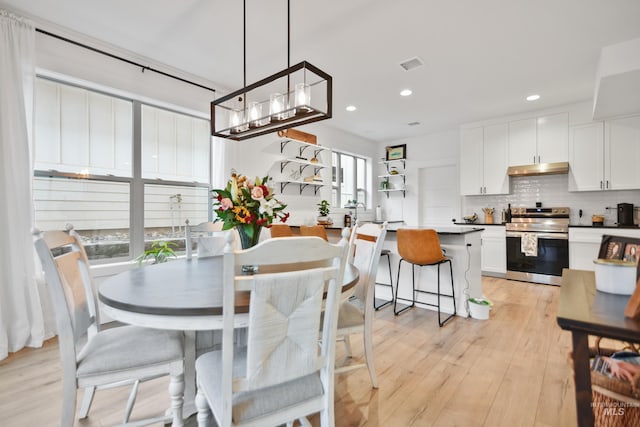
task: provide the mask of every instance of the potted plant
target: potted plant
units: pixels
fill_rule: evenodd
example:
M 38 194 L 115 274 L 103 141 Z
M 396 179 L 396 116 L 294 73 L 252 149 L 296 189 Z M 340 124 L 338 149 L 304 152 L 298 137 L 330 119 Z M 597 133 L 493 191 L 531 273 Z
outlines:
M 330 203 L 326 200 L 322 200 L 317 204 L 318 208 L 319 215 L 317 219 L 318 224 L 323 224 L 323 225 L 332 223 L 332 219 L 329 217 L 330 211 Z
M 172 247 L 176 247 L 176 243 L 169 241 L 165 241 L 157 240 L 152 242 L 151 247 L 147 249 L 135 259 L 140 265 L 148 259 L 153 259 L 152 264 L 162 263 L 167 261 L 169 257 L 177 258 Z
M 469 305 L 469 309 L 471 317 L 475 319 L 485 320 L 489 318 L 489 312 L 492 304 L 489 300 L 482 298 L 475 298 L 471 297 L 468 299 Z

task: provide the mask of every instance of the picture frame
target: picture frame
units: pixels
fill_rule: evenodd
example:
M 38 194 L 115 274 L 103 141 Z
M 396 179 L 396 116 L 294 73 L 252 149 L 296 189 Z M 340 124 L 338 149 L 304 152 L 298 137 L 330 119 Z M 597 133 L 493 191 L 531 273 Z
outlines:
M 638 265 L 640 260 L 640 239 L 633 238 L 622 236 L 603 235 L 600 247 L 598 258 L 603 259 L 611 259 L 625 261 L 631 261 Z
M 621 262 L 633 262 L 636 266 L 636 286 L 635 290 L 629 299 L 625 308 L 624 315 L 629 318 L 636 319 L 640 319 L 640 253 L 640 239 L 622 236 L 603 235 L 600 247 L 598 258 L 603 259 L 618 260 Z
M 406 143 L 401 145 L 389 146 L 386 147 L 386 158 L 385 156 L 386 161 L 397 160 L 401 160 L 406 158 Z

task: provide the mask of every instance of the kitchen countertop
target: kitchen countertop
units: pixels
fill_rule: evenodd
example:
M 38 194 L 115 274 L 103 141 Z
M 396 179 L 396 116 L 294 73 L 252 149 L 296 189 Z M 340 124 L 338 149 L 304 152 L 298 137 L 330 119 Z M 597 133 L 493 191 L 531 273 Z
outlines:
M 579 225 L 571 224 L 570 223 L 569 228 L 583 228 L 604 229 L 621 229 L 640 230 L 640 227 L 636 226 L 623 226 L 611 225 L 595 226 L 587 224 Z
M 423 229 L 435 229 L 438 234 L 445 235 L 460 235 L 482 231 L 485 229 L 477 226 L 483 224 L 465 224 L 462 226 L 458 224 L 452 225 L 435 225 L 413 226 L 406 225 L 403 221 L 389 221 L 387 231 L 390 232 L 395 232 L 400 228 Z M 341 230 L 343 227 L 333 224 L 324 227 L 328 230 Z M 291 225 L 292 228 L 298 228 L 300 225 Z M 372 221 L 371 222 L 380 224 L 384 222 Z M 491 225 L 503 225 L 501 224 L 488 224 Z
M 459 226 L 483 226 L 481 227 L 488 226 L 505 226 L 505 223 L 485 223 L 477 222 L 471 223 L 459 222 L 455 222 L 454 225 Z
M 438 234 L 443 235 L 462 235 L 470 233 L 479 232 L 483 231 L 485 229 L 481 227 L 473 227 L 453 225 L 448 226 L 446 225 L 434 225 L 414 226 L 410 226 L 403 223 L 389 223 L 387 230 L 389 232 L 396 232 L 399 228 L 408 229 L 434 229 Z

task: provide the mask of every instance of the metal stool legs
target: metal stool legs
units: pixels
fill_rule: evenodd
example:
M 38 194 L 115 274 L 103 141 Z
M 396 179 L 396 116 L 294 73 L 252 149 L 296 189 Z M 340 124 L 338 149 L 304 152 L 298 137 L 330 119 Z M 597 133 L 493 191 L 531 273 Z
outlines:
M 418 265 L 421 267 L 428 265 L 437 265 L 437 292 L 433 292 L 415 289 L 415 268 L 416 264 L 412 264 L 412 299 L 400 298 L 397 296 L 399 284 L 401 265 L 404 260 L 401 257 L 398 267 L 398 274 L 396 284 L 396 292 L 394 300 L 394 314 L 397 315 L 412 307 L 414 307 L 416 302 L 426 305 L 437 307 L 438 317 L 438 324 L 441 327 L 448 321 L 456 315 L 457 311 L 455 297 L 455 291 L 453 282 L 452 261 L 448 258 L 435 264 Z M 444 263 L 449 263 L 452 294 L 450 295 L 441 293 L 440 278 L 440 265 Z M 453 298 L 453 313 L 451 314 L 443 320 L 441 316 L 440 301 L 441 297 Z M 421 293 L 435 295 L 437 296 L 437 305 L 416 300 L 416 293 Z M 397 306 L 396 304 L 398 300 L 411 302 L 411 304 L 397 311 Z
M 391 288 L 391 293 L 392 299 L 382 302 L 382 304 L 377 305 L 379 300 L 376 299 L 375 292 L 375 285 L 374 288 L 374 295 L 373 302 L 375 310 L 378 310 L 384 307 L 393 303 L 394 301 L 394 297 L 393 284 L 391 268 L 390 259 L 390 251 L 387 249 L 383 249 L 381 253 L 381 257 L 386 256 L 388 264 L 390 283 L 388 284 L 375 282 L 377 286 L 378 285 L 387 286 Z

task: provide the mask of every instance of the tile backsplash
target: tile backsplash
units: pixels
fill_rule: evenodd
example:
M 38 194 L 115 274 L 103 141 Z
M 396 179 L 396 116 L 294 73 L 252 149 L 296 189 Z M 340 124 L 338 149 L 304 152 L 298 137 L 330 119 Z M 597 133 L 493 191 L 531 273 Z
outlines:
M 486 196 L 464 196 L 462 202 L 462 216 L 478 213 L 479 221 L 483 220 L 482 208 L 492 206 L 495 210 L 494 219 L 499 222 L 501 212 L 510 203 L 512 207 L 535 207 L 536 202 L 541 202 L 543 207 L 561 207 L 568 206 L 570 210 L 570 224 L 575 225 L 591 225 L 591 215 L 596 214 L 605 215 L 605 225 L 614 225 L 617 220 L 617 203 L 633 203 L 636 207 L 640 207 L 640 190 L 610 191 L 580 192 L 568 192 L 568 175 L 548 175 L 546 176 L 514 177 L 510 178 L 510 194 L 506 195 Z M 583 210 L 583 217 L 579 218 L 579 209 Z

